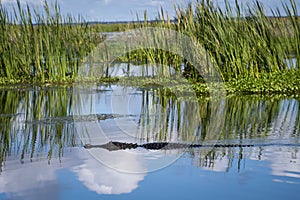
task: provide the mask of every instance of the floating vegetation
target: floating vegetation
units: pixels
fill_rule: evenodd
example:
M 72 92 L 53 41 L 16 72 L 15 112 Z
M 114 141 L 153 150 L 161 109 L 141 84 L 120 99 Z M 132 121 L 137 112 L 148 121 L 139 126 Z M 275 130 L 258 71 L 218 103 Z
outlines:
M 249 76 L 239 76 L 238 78 L 228 81 L 224 83 L 227 95 L 236 94 L 234 93 L 243 94 L 249 94 L 272 95 L 283 95 L 287 96 L 292 95 L 294 96 L 300 94 L 300 74 L 299 70 L 287 70 L 282 72 L 266 73 L 257 78 Z M 137 77 L 124 77 L 120 78 L 118 84 L 123 85 L 127 85 L 143 88 L 150 88 L 158 90 L 165 90 L 168 94 L 172 96 L 176 95 L 178 99 L 178 97 L 190 97 L 192 96 L 187 94 L 190 94 L 198 96 L 208 96 L 210 91 L 211 92 L 220 90 L 221 84 L 219 83 L 211 83 L 209 91 L 208 86 L 206 83 L 189 80 L 181 78 L 182 79 L 157 78 L 149 77 L 145 78 Z
M 275 94 L 280 94 L 291 95 L 291 94 L 295 95 L 300 94 L 300 70 L 286 70 L 281 72 L 267 73 L 263 74 L 258 78 L 243 76 L 239 77 L 234 80 L 226 82 L 225 84 L 228 92 L 231 93 L 236 92 L 234 93 L 251 94 L 268 94 L 266 95 Z

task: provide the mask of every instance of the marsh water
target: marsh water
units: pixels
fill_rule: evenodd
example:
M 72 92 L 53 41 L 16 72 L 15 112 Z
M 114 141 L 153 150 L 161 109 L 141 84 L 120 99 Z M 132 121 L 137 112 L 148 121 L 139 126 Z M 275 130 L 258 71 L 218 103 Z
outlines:
M 216 99 L 202 98 L 197 101 L 166 96 L 163 92 L 152 88 L 146 89 L 116 85 L 100 84 L 92 85 L 65 87 L 23 85 L 16 87 L 1 89 L 0 94 L 1 105 L 0 118 L 1 145 L 0 199 L 73 199 L 191 199 L 200 198 L 217 199 L 221 198 L 242 199 L 297 199 L 300 181 L 300 112 L 299 97 L 271 96 L 252 95 L 248 96 L 226 96 Z M 141 144 L 153 142 L 165 142 L 211 144 L 251 144 L 251 147 L 214 147 L 213 145 L 201 148 L 171 149 L 152 150 L 141 148 L 111 151 L 99 148 L 85 149 L 83 144 L 103 144 L 109 141 L 131 142 Z

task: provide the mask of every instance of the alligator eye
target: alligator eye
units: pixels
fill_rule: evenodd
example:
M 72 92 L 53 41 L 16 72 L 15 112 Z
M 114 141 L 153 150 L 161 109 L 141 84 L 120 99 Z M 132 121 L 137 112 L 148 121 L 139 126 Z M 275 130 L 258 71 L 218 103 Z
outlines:
M 86 144 L 85 143 L 84 148 L 88 149 L 92 148 L 92 145 L 90 144 Z

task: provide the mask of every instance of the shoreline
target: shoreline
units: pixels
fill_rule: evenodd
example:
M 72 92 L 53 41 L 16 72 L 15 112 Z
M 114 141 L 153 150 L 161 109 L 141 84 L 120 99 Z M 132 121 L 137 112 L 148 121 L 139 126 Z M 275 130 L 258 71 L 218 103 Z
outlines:
M 21 91 L 27 88 L 34 87 L 40 89 L 60 88 L 73 87 L 77 85 L 82 85 L 86 86 L 103 84 L 112 85 L 118 85 L 126 87 L 135 87 L 143 89 L 158 90 L 166 92 L 166 94 L 171 96 L 175 94 L 183 97 L 192 94 L 198 97 L 209 97 L 209 91 L 206 83 L 194 82 L 190 80 L 182 78 L 178 79 L 153 77 L 109 77 L 105 78 L 93 77 L 83 77 L 81 78 L 77 78 L 76 81 L 62 82 L 48 82 L 44 83 L 32 82 L 12 82 L 8 84 L 0 84 L 0 90 L 16 90 Z M 275 95 L 284 96 L 300 96 L 300 73 L 292 70 L 288 73 L 268 74 L 259 78 L 245 77 L 234 80 L 223 82 L 226 95 L 252 95 L 271 96 Z M 216 88 L 211 90 L 212 92 L 217 91 L 221 85 L 218 83 L 209 83 Z

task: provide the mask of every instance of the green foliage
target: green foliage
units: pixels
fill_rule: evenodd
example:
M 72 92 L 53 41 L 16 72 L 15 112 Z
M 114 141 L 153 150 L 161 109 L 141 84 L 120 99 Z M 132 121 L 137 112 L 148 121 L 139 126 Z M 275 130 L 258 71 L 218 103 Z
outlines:
M 283 72 L 267 73 L 261 74 L 259 78 L 255 78 L 248 76 L 242 76 L 238 77 L 234 80 L 229 81 L 225 83 L 227 89 L 229 93 L 233 93 L 233 92 L 237 93 L 258 94 L 276 94 L 274 93 L 290 95 L 291 94 L 300 94 L 300 74 L 299 70 L 288 70 Z
M 205 0 L 201 0 L 196 3 L 193 8 L 190 4 L 185 10 L 177 6 L 177 30 L 189 35 L 196 37 L 200 44 L 204 46 L 211 56 L 225 81 L 242 76 L 258 77 L 262 74 L 272 72 L 284 71 L 289 69 L 286 61 L 293 57 L 297 59 L 296 66 L 291 66 L 299 70 L 299 60 L 300 56 L 299 45 L 299 35 L 300 19 L 298 16 L 295 2 L 291 0 L 289 4 L 284 4 L 285 14 L 287 17 L 283 18 L 278 9 L 272 11 L 273 16 L 267 16 L 262 5 L 257 0 L 254 8 L 242 8 L 236 0 L 235 11 L 226 0 L 226 7 L 225 11 L 220 8 L 213 5 L 211 1 Z M 242 13 L 248 13 L 247 16 Z
M 177 14 L 175 22 L 170 20 L 169 15 L 160 9 L 157 20 L 148 21 L 146 11 L 143 22 L 107 24 L 89 24 L 80 18 L 76 19 L 70 15 L 62 17 L 57 2 L 51 10 L 46 1 L 42 10 L 32 9 L 27 5 L 24 9 L 18 0 L 13 13 L 9 13 L 7 9 L 0 4 L 0 83 L 8 84 L 24 82 L 53 83 L 72 83 L 76 75 L 81 62 L 91 50 L 104 39 L 99 32 L 122 31 L 129 29 L 153 26 L 161 28 L 174 29 L 197 40 L 208 52 L 219 71 L 229 93 L 239 92 L 244 93 L 298 93 L 300 53 L 300 19 L 297 12 L 296 4 L 293 0 L 283 5 L 284 14 L 277 9 L 272 10 L 273 16 L 266 16 L 263 6 L 257 1 L 255 8 L 243 8 L 236 2 L 236 6 L 230 6 L 228 2 L 225 10 L 215 6 L 210 1 L 200 0 L 193 6 L 189 5 L 184 9 L 179 6 L 175 8 Z M 175 69 L 178 78 L 181 74 L 190 80 L 194 90 L 198 94 L 207 94 L 208 92 L 198 71 L 189 63 L 179 56 L 163 50 L 150 48 L 131 51 L 118 58 L 117 61 L 141 64 L 157 65 L 155 74 L 159 78 L 170 78 Z M 78 81 L 100 81 L 98 77 L 78 77 Z M 104 77 L 109 78 L 108 67 L 103 69 Z M 184 93 L 184 86 L 171 86 Z M 291 59 L 295 60 L 294 64 Z
M 73 78 L 76 74 L 81 61 L 91 50 L 96 45 L 102 40 L 99 34 L 94 34 L 89 26 L 80 18 L 76 19 L 70 15 L 64 17 L 60 13 L 59 6 L 56 2 L 52 10 L 45 0 L 43 11 L 32 9 L 28 4 L 24 9 L 21 5 L 20 1 L 17 1 L 17 6 L 14 8 L 12 16 L 2 4 L 0 4 L 0 31 L 1 35 L 0 42 L 0 79 L 16 82 L 22 81 L 29 82 L 64 82 Z
M 300 74 L 299 70 L 286 70 L 288 71 L 269 73 L 260 74 L 259 78 L 248 76 L 240 76 L 235 79 L 231 79 L 230 81 L 224 82 L 227 95 L 236 94 L 244 94 L 277 95 L 277 94 L 284 95 L 296 95 L 300 94 Z M 183 78 L 179 79 L 161 78 L 157 77 L 151 78 L 138 78 L 140 77 L 131 78 L 124 77 L 119 79 L 118 84 L 124 85 L 128 85 L 142 88 L 149 88 L 157 90 L 161 90 L 166 91 L 167 96 L 176 96 L 176 98 L 192 98 L 193 95 L 200 96 L 209 96 L 209 92 L 218 91 L 221 83 L 212 83 L 209 90 L 206 83 L 192 81 L 192 79 L 188 80 Z
M 244 8 L 236 1 L 234 7 L 229 5 L 227 1 L 225 10 L 213 5 L 211 1 L 202 0 L 197 2 L 193 7 L 190 3 L 184 10 L 182 7 L 176 7 L 176 23 L 166 22 L 160 13 L 157 24 L 150 24 L 159 27 L 166 27 L 170 29 L 174 29 L 193 38 L 207 50 L 226 84 L 228 93 L 238 92 L 245 93 L 298 93 L 299 77 L 295 74 L 299 74 L 300 45 L 299 41 L 300 20 L 295 2 L 292 0 L 288 3 L 282 5 L 285 11 L 284 15 L 279 11 L 280 9 L 271 10 L 273 16 L 267 16 L 263 6 L 258 1 L 254 3 L 254 8 L 251 6 Z M 197 94 L 207 94 L 207 87 L 204 87 L 203 81 L 198 71 L 189 63 L 185 63 L 184 59 L 169 52 L 151 49 L 141 49 L 127 53 L 124 57 L 120 57 L 118 61 L 135 63 L 158 64 L 162 66 L 170 66 L 178 72 L 180 67 L 184 66 L 182 75 L 192 81 L 193 87 Z M 165 70 L 156 72 L 158 77 L 169 77 Z M 149 23 L 144 23 L 144 27 L 149 26 Z M 183 91 L 183 85 L 180 90 Z M 295 62 L 291 62 L 294 58 Z

